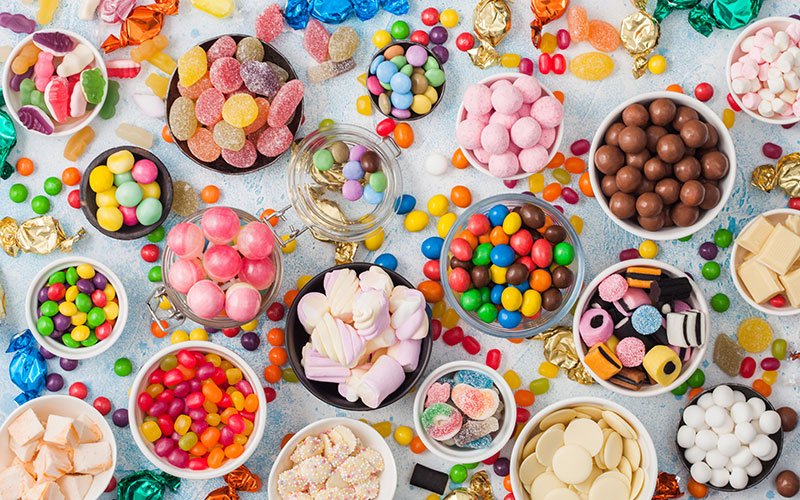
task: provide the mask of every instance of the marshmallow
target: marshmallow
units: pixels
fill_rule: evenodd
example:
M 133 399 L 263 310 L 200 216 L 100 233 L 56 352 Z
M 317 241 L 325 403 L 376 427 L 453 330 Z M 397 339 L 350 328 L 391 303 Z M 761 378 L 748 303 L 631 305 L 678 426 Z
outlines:
M 790 40 L 788 34 L 784 31 L 780 31 L 774 34 L 773 42 L 779 51 L 785 51 L 789 48 Z
M 351 370 L 321 354 L 312 347 L 311 344 L 307 344 L 303 347 L 302 354 L 302 359 L 301 363 L 304 368 L 305 374 L 308 379 L 321 382 L 334 383 L 341 383 L 346 381 L 351 374 Z
M 370 289 L 361 293 L 353 304 L 353 324 L 358 334 L 368 340 L 376 336 L 385 330 L 389 325 L 390 320 L 388 302 L 385 294 L 383 290 Z
M 379 266 L 372 266 L 366 271 L 362 272 L 359 276 L 359 283 L 360 289 L 364 292 L 371 290 L 382 290 L 386 297 L 389 297 L 394 287 L 391 277 Z
M 353 269 L 338 269 L 326 274 L 324 278 L 324 289 L 329 303 L 331 315 L 344 321 L 350 321 L 352 318 L 352 305 L 356 297 L 360 292 L 358 277 Z
M 104 442 L 81 444 L 74 448 L 73 461 L 74 472 L 81 474 L 98 474 L 106 470 L 110 467 L 112 462 L 111 449 L 108 442 Z
M 404 340 L 389 347 L 387 351 L 387 355 L 395 359 L 402 367 L 405 372 L 413 372 L 417 367 L 419 362 L 422 340 Z
M 762 48 L 761 53 L 761 57 L 764 61 L 768 62 L 772 62 L 778 57 L 779 53 L 779 49 L 775 44 L 771 43 L 766 43 Z
M 370 408 L 376 409 L 383 400 L 399 388 L 405 379 L 405 373 L 402 366 L 395 359 L 390 356 L 381 356 L 364 375 L 361 379 L 356 392 L 363 403 Z
M 772 108 L 771 101 L 767 100 L 762 100 L 759 104 L 757 109 L 759 113 L 763 116 L 768 118 L 773 116 L 774 112 Z
M 323 315 L 330 312 L 327 298 L 324 294 L 316 292 L 310 292 L 303 296 L 298 303 L 298 318 L 306 331 L 312 331 L 320 321 Z
M 326 313 L 311 335 L 311 344 L 318 352 L 343 366 L 350 368 L 355 367 L 358 360 L 364 352 L 365 339 L 359 335 L 353 327 L 337 318 L 333 318 L 330 314 Z

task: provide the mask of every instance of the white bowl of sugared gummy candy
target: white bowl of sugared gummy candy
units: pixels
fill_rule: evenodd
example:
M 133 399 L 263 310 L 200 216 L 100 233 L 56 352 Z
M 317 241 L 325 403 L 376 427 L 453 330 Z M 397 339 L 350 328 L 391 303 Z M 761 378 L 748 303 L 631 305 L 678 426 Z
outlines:
M 85 257 L 69 257 L 54 261 L 39 271 L 32 281 L 28 291 L 25 309 L 28 325 L 38 343 L 49 352 L 66 359 L 87 359 L 98 355 L 109 349 L 122 334 L 128 315 L 128 300 L 122 282 L 110 268 L 98 261 Z
M 415 430 L 426 447 L 435 455 L 450 462 L 469 463 L 485 460 L 501 450 L 512 436 L 516 423 L 516 405 L 513 393 L 507 382 L 494 370 L 485 365 L 470 361 L 454 361 L 438 367 L 422 382 L 415 396 L 413 413 Z
M 658 458 L 652 438 L 643 423 L 627 408 L 606 399 L 591 397 L 576 397 L 562 400 L 548 406 L 534 415 L 521 430 L 511 453 L 510 475 L 513 494 L 517 500 L 536 500 L 547 497 L 550 492 L 561 489 L 576 490 L 584 498 L 608 500 L 650 500 L 656 488 L 658 473 Z
M 699 367 L 709 344 L 710 315 L 707 303 L 701 291 L 689 276 L 672 265 L 649 259 L 634 259 L 616 263 L 603 271 L 586 287 L 577 304 L 573 321 L 574 341 L 579 358 L 598 384 L 616 393 L 632 397 L 648 397 L 663 394 L 676 388 L 688 380 Z
M 266 401 L 258 375 L 242 358 L 227 348 L 205 341 L 189 341 L 166 347 L 155 354 L 140 369 L 132 385 L 128 403 L 133 438 L 140 450 L 153 465 L 171 475 L 187 479 L 207 480 L 224 476 L 247 461 L 260 443 L 266 424 Z M 216 411 L 209 411 L 209 402 L 214 403 Z
M 729 261 L 731 276 L 738 292 L 747 303 L 760 312 L 777 316 L 792 316 L 800 313 L 800 273 L 794 265 L 800 255 L 800 212 L 794 209 L 784 208 L 767 211 L 752 219 L 741 231 L 734 242 Z
M 24 128 L 43 136 L 62 136 L 71 134 L 88 124 L 99 114 L 107 95 L 108 78 L 105 64 L 99 51 L 85 38 L 73 32 L 57 29 L 38 31 L 22 39 L 10 53 L 3 71 L 2 88 L 9 114 Z

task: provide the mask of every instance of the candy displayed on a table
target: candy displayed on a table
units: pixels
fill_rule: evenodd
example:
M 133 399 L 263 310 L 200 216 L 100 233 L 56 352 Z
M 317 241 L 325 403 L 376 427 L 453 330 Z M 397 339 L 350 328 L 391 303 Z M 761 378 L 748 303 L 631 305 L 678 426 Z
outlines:
M 338 495 L 342 498 L 358 498 L 366 500 L 374 500 L 381 494 L 380 477 L 385 467 L 381 453 L 375 449 L 365 446 L 347 425 L 337 425 L 319 434 L 305 436 L 291 452 L 289 468 L 279 473 L 277 483 L 278 498 L 287 500 L 307 496 L 310 488 L 319 496 Z

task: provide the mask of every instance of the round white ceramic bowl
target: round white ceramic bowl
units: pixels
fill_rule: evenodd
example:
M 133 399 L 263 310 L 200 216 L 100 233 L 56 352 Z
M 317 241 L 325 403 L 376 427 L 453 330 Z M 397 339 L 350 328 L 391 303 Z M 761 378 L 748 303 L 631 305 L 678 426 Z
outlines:
M 510 177 L 502 178 L 497 177 L 490 173 L 486 164 L 478 160 L 471 151 L 462 148 L 462 152 L 471 165 L 481 172 L 495 179 L 504 180 L 517 180 L 526 178 L 534 174 L 529 172 L 522 172 Z M 477 83 L 489 86 L 499 80 L 505 80 L 514 81 L 524 74 L 516 72 L 508 72 L 489 76 L 481 80 Z M 558 151 L 563 137 L 564 123 L 557 127 L 555 141 L 549 149 L 548 163 L 553 158 Z M 457 115 L 456 125 L 466 118 L 467 112 L 464 107 L 462 98 Z M 544 85 L 540 83 L 542 90 L 542 95 L 552 95 L 552 92 Z
M 107 69 L 102 56 L 94 44 L 75 32 L 61 29 L 40 29 L 22 39 L 10 52 L 7 59 L 8 63 L 4 65 L 2 76 L 2 88 L 6 103 L 6 109 L 22 130 L 44 137 L 54 137 L 70 135 L 87 125 L 98 115 L 105 101 L 108 91 L 108 78 Z M 55 123 L 54 132 L 48 135 L 26 128 L 20 121 L 17 110 L 20 106 L 19 92 L 12 91 L 9 84 L 12 76 L 11 63 L 19 53 L 23 47 L 32 40 L 34 34 L 44 32 L 59 32 L 69 36 L 74 40 L 89 47 L 94 55 L 94 64 L 100 69 L 106 81 L 103 98 L 92 110 L 81 118 L 62 124 Z
M 506 381 L 495 370 L 488 368 L 486 365 L 471 361 L 461 360 L 447 363 L 440 366 L 428 375 L 420 385 L 416 393 L 413 409 L 413 416 L 415 431 L 422 441 L 426 448 L 439 458 L 456 463 L 469 463 L 482 461 L 492 456 L 501 450 L 512 436 L 516 425 L 516 405 L 513 392 Z M 429 386 L 443 376 L 460 370 L 472 370 L 490 377 L 500 393 L 500 399 L 504 406 L 503 419 L 490 447 L 486 448 L 473 450 L 465 448 L 461 449 L 445 445 L 429 437 L 422 427 L 420 419 L 423 411 L 426 394 Z
M 28 326 L 37 342 L 50 352 L 60 357 L 76 360 L 92 358 L 108 350 L 121 336 L 126 324 L 128 313 L 128 300 L 122 280 L 105 264 L 87 257 L 66 257 L 52 262 L 40 270 L 33 279 L 27 293 L 25 311 Z M 109 337 L 90 347 L 70 348 L 61 343 L 37 333 L 37 301 L 38 291 L 46 284 L 50 274 L 68 267 L 80 265 L 81 264 L 88 264 L 104 274 L 115 289 L 119 304 L 119 313 Z
M 626 408 L 614 402 L 605 399 L 593 397 L 573 397 L 556 402 L 539 411 L 528 421 L 519 434 L 514 444 L 511 455 L 510 470 L 512 489 L 514 497 L 518 500 L 531 500 L 520 479 L 518 472 L 522 461 L 521 457 L 525 444 L 538 430 L 538 425 L 544 417 L 560 409 L 584 405 L 592 405 L 601 407 L 615 412 L 625 419 L 636 431 L 639 436 L 638 442 L 642 453 L 642 467 L 646 473 L 647 477 L 640 493 L 634 500 L 649 500 L 655 491 L 658 472 L 658 459 L 655 447 L 650 434 L 640 420 Z
M 371 426 L 361 421 L 344 417 L 334 417 L 316 421 L 306 426 L 296 433 L 282 448 L 275 460 L 269 474 L 267 493 L 268 498 L 276 500 L 280 498 L 277 488 L 278 476 L 283 472 L 289 469 L 291 464 L 290 457 L 299 442 L 308 436 L 320 434 L 338 425 L 347 426 L 360 440 L 365 447 L 374 449 L 382 456 L 384 463 L 384 468 L 380 478 L 380 492 L 377 500 L 390 500 L 394 498 L 397 482 L 397 471 L 395 461 L 391 451 L 385 439 Z
M 732 277 L 734 284 L 741 297 L 751 306 L 757 310 L 766 314 L 777 316 L 791 316 L 800 314 L 800 308 L 794 307 L 787 302 L 786 306 L 781 308 L 775 307 L 768 303 L 760 304 L 756 303 L 751 297 L 745 288 L 738 275 L 737 268 L 744 260 L 744 256 L 747 251 L 734 242 L 729 260 L 730 273 Z M 763 216 L 770 222 L 774 224 L 782 222 L 790 215 L 800 216 L 800 212 L 796 210 L 787 208 L 781 208 L 765 212 L 751 219 L 739 233 L 743 232 L 751 226 L 756 219 Z
M 581 316 L 588 306 L 600 283 L 611 274 L 623 271 L 629 267 L 641 266 L 658 268 L 668 273 L 673 277 L 689 277 L 686 273 L 671 265 L 657 260 L 647 259 L 631 259 L 614 264 L 603 271 L 594 278 L 584 290 L 576 306 L 573 321 L 573 333 L 576 350 L 581 361 L 597 383 L 613 392 L 626 396 L 643 398 L 655 396 L 669 392 L 680 385 L 688 379 L 700 365 L 710 342 L 710 338 L 701 346 L 695 349 L 688 364 L 684 363 L 682 367 L 682 372 L 672 384 L 665 386 L 655 384 L 643 387 L 638 391 L 623 388 L 600 378 L 585 364 L 584 357 L 588 351 L 579 334 L 579 325 Z M 710 335 L 711 330 L 709 309 L 706 301 L 701 291 L 694 281 L 690 279 L 692 289 L 691 298 L 693 309 L 702 312 L 706 322 L 706 328 Z
M 613 109 L 596 130 L 589 153 L 589 178 L 599 206 L 608 217 L 621 228 L 638 237 L 659 241 L 678 239 L 695 233 L 711 222 L 725 205 L 733 189 L 736 178 L 736 158 L 734 145 L 729 132 L 719 116 L 706 105 L 692 97 L 681 93 L 668 91 L 657 91 L 638 95 L 623 102 Z M 596 151 L 603 144 L 605 132 L 611 124 L 620 118 L 623 110 L 630 104 L 638 103 L 647 104 L 658 98 L 667 98 L 679 105 L 687 106 L 693 109 L 710 125 L 716 128 L 719 136 L 718 149 L 729 158 L 729 171 L 726 177 L 719 182 L 721 197 L 717 206 L 702 213 L 695 224 L 685 227 L 674 226 L 655 231 L 647 231 L 632 220 L 622 220 L 612 213 L 608 205 L 608 200 L 602 192 L 599 173 L 596 168 L 594 158 Z
M 228 348 L 206 341 L 187 341 L 165 347 L 153 355 L 138 371 L 130 390 L 128 406 L 130 418 L 130 430 L 137 445 L 146 458 L 155 466 L 168 474 L 187 479 L 207 480 L 221 477 L 235 469 L 247 461 L 261 442 L 266 424 L 267 404 L 259 377 L 247 362 Z M 170 464 L 167 460 L 156 455 L 153 449 L 153 444 L 144 439 L 139 428 L 144 416 L 137 403 L 138 394 L 148 386 L 147 377 L 156 368 L 163 357 L 184 349 L 193 350 L 215 354 L 229 361 L 242 371 L 243 379 L 249 382 L 257 395 L 259 403 L 253 430 L 242 454 L 237 459 L 230 459 L 217 469 L 193 470 L 186 468 L 178 468 Z
M 46 395 L 35 398 L 21 405 L 10 414 L 0 427 L 0 449 L 8 450 L 9 435 L 8 426 L 21 414 L 28 409 L 32 409 L 41 420 L 52 414 L 73 418 L 77 418 L 82 415 L 86 415 L 99 426 L 103 436 L 103 440 L 109 443 L 111 448 L 112 464 L 110 468 L 102 473 L 95 476 L 84 500 L 95 500 L 101 497 L 113 476 L 117 462 L 117 447 L 113 433 L 106 419 L 93 407 L 80 399 L 66 395 Z M 12 463 L 13 453 L 1 453 L 0 458 L 0 470 Z
M 726 79 L 729 91 L 734 100 L 745 113 L 755 119 L 768 124 L 779 125 L 786 125 L 795 123 L 800 121 L 800 117 L 794 116 L 775 118 L 768 118 L 763 116 L 755 110 L 751 110 L 745 107 L 741 100 L 741 96 L 734 92 L 732 86 L 731 68 L 732 64 L 740 58 L 744 53 L 740 48 L 743 41 L 761 29 L 766 27 L 770 27 L 774 30 L 783 30 L 791 23 L 796 23 L 800 24 L 800 20 L 795 19 L 788 17 L 768 17 L 759 20 L 743 28 L 731 47 L 726 64 Z

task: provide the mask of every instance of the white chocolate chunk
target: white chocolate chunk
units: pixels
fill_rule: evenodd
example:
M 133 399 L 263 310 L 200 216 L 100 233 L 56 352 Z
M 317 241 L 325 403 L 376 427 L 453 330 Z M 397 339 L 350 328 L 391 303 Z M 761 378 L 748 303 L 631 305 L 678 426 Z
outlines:
M 785 274 L 790 268 L 800 254 L 800 237 L 782 224 L 778 224 L 770 234 L 756 257 L 756 260 L 773 271 L 779 274 Z
M 774 228 L 774 227 L 764 216 L 759 216 L 756 220 L 749 224 L 747 228 L 739 234 L 735 241 L 736 244 L 753 253 L 758 253 Z

